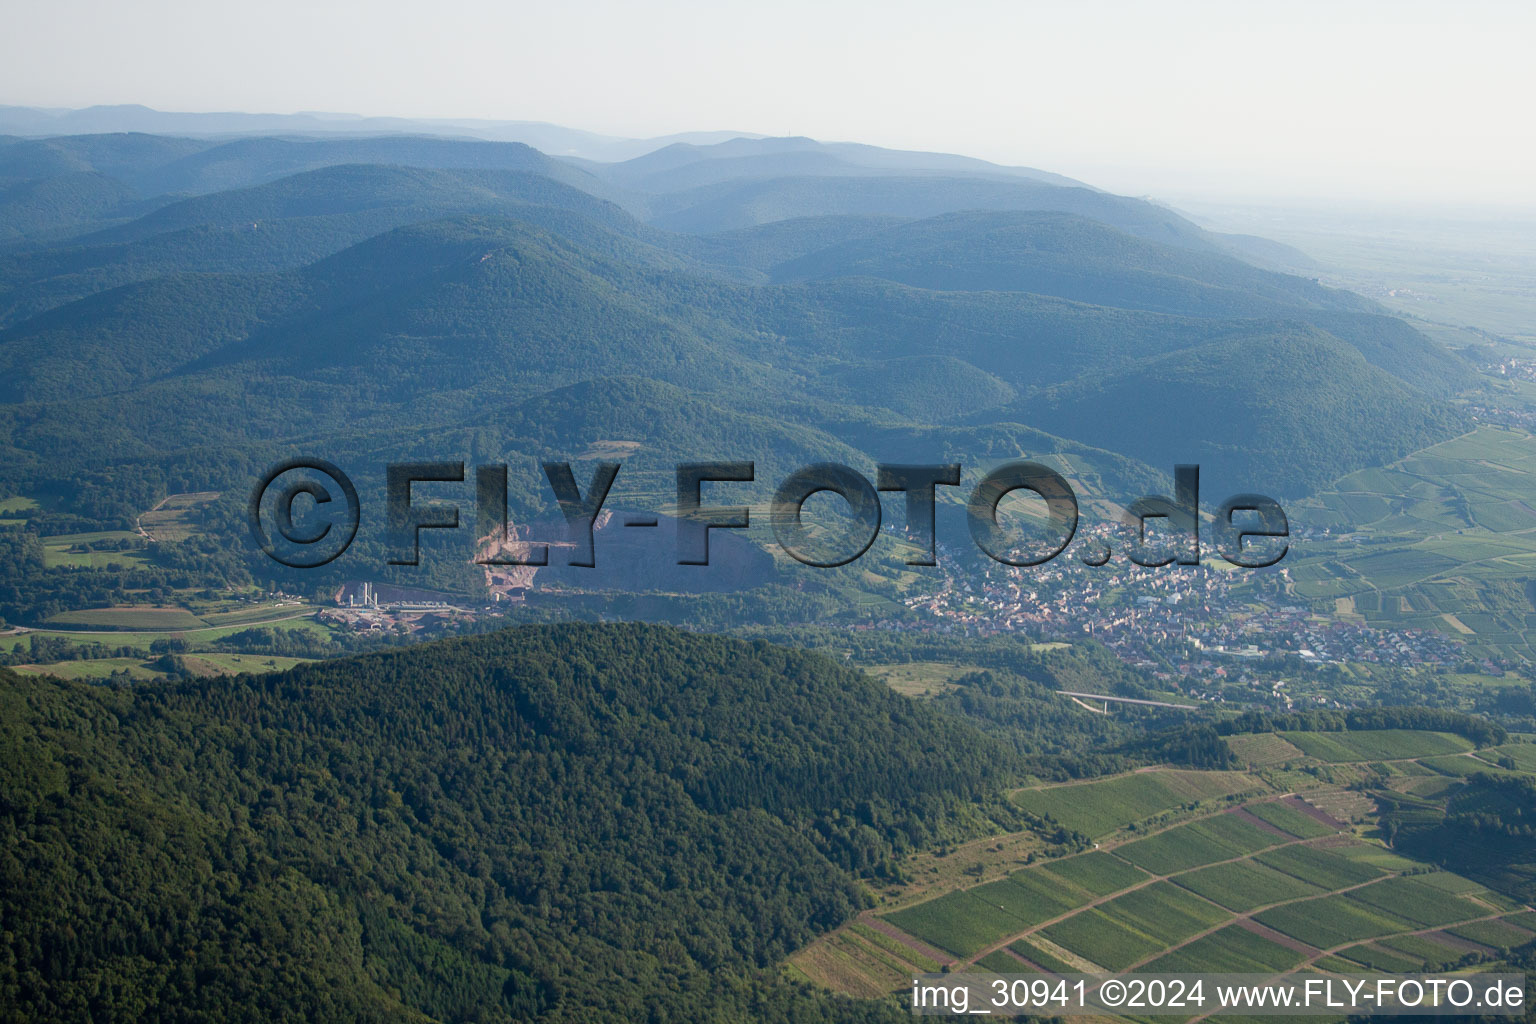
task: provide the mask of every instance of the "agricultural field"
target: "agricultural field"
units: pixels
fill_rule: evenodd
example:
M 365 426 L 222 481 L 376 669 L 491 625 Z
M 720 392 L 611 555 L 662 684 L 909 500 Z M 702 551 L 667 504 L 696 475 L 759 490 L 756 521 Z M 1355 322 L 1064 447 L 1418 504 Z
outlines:
M 1525 772 L 1536 773 L 1536 744 L 1526 743 L 1517 743 L 1479 751 L 1475 756 L 1496 766 L 1503 762 L 1513 763 L 1515 770 Z
M 149 661 L 133 657 L 72 660 L 39 665 L 17 665 L 12 668 L 18 673 L 34 675 L 49 675 L 72 680 L 104 679 L 117 672 L 126 671 L 131 678 L 144 681 L 165 678 L 166 674 Z M 249 674 L 262 674 L 281 671 L 306 663 L 310 659 L 262 655 L 209 652 L 179 656 L 182 664 L 194 675 L 205 676 Z
M 1474 651 L 1531 661 L 1536 655 L 1529 641 L 1536 613 L 1527 584 L 1536 571 L 1536 438 L 1523 430 L 1482 426 L 1467 434 L 1413 454 L 1389 466 L 1363 470 L 1339 480 L 1332 490 L 1287 511 L 1303 526 L 1334 531 L 1334 538 L 1294 546 L 1289 557 L 1295 595 L 1330 614 L 1340 600 L 1369 624 L 1387 627 L 1434 629 L 1468 639 Z
M 181 607 L 141 605 L 137 606 L 121 606 L 61 612 L 46 620 L 52 628 L 64 629 L 114 631 L 178 631 L 204 629 L 210 624 Z
M 1244 772 L 1165 771 L 1139 772 L 1098 781 L 1022 790 L 1014 794 L 1015 802 L 1026 811 L 1048 818 L 1069 829 L 1093 837 L 1107 835 L 1131 823 L 1142 821 L 1162 813 L 1200 803 L 1260 789 L 1263 784 Z
M 1337 830 L 1300 807 L 1290 800 L 1276 800 L 1252 803 L 1246 806 L 1244 811 L 1263 822 L 1299 838 L 1316 838 L 1333 833 Z
M 1494 948 L 1511 948 L 1521 946 L 1536 940 L 1536 933 L 1522 927 L 1507 918 L 1487 921 L 1482 921 L 1447 929 L 1447 933 L 1455 937 Z
M 100 642 L 114 646 L 130 646 L 147 650 L 151 641 L 169 636 L 182 638 L 191 643 L 210 643 L 232 634 L 258 626 L 268 626 L 309 632 L 321 637 L 330 635 L 329 628 L 313 619 L 315 608 L 307 606 L 286 605 L 267 609 L 259 615 L 233 622 L 209 623 L 220 616 L 200 616 L 183 609 L 170 609 L 197 620 L 201 624 L 194 627 L 162 626 L 139 626 L 131 628 L 104 629 L 96 626 L 79 626 L 61 625 L 56 628 L 33 629 L 28 632 L 84 642 Z M 103 609 L 63 614 L 94 618 L 98 610 L 109 612 L 117 609 Z
M 1254 919 L 1263 925 L 1317 949 L 1326 950 L 1364 940 L 1413 930 L 1414 924 L 1388 913 L 1359 903 L 1340 893 L 1269 909 L 1257 915 Z M 1468 911 L 1468 917 L 1481 916 Z
M 1359 730 L 1339 732 L 1283 733 L 1284 739 L 1301 750 L 1308 756 L 1330 763 L 1403 760 L 1466 752 L 1474 746 L 1462 737 L 1447 733 L 1399 730 Z
M 1039 869 L 1041 873 L 1065 882 L 1090 896 L 1101 896 L 1123 890 L 1150 879 L 1147 873 L 1110 854 L 1096 851 L 1046 863 Z
M 1319 894 L 1322 890 L 1317 886 L 1252 860 L 1245 860 L 1206 867 L 1178 877 L 1178 884 L 1229 910 L 1243 913 L 1260 907 Z
M 1318 846 L 1293 845 L 1259 853 L 1254 859 L 1258 863 L 1330 891 L 1356 886 L 1382 877 L 1384 872 L 1371 865 L 1343 855 L 1335 848 L 1329 850 Z
M 965 889 L 922 903 L 915 907 L 887 914 L 885 920 L 906 932 L 955 955 L 966 957 L 972 956 L 988 945 L 1014 933 L 1025 931 L 1028 925 L 994 903 L 986 901 Z
M 1226 743 L 1236 757 L 1246 764 L 1255 767 L 1266 767 L 1300 759 L 1306 756 L 1301 750 L 1278 734 L 1272 733 L 1234 735 L 1226 738 Z
M 1536 913 L 1478 880 L 1438 869 L 1388 847 L 1378 837 L 1372 796 L 1300 771 L 1201 772 L 1155 769 L 1085 783 L 1029 789 L 1015 794 L 1021 805 L 1086 834 L 1098 833 L 1092 848 L 1069 856 L 1041 859 L 994 882 L 963 881 L 939 895 L 919 888 L 861 917 L 862 927 L 880 926 L 883 939 L 919 951 L 953 972 L 970 968 L 1008 973 L 1114 970 L 1280 972 L 1313 967 L 1339 971 L 1414 972 L 1497 958 L 1499 951 L 1536 942 Z M 1466 741 L 1442 733 L 1391 732 L 1290 734 L 1282 739 L 1307 764 L 1344 767 L 1349 778 L 1461 784 L 1457 777 L 1435 772 L 1441 763 L 1488 768 L 1486 758 L 1526 758 L 1536 745 L 1516 742 L 1471 756 Z M 815 981 L 849 969 L 855 950 L 830 968 L 805 970 Z M 860 985 L 878 987 L 892 978 L 867 965 Z M 834 955 L 835 946 L 818 940 L 808 961 Z
M 1281 942 L 1266 937 L 1242 923 L 1232 924 L 1177 949 L 1145 965 L 1143 969 L 1149 972 L 1220 972 L 1243 973 L 1287 970 L 1295 967 L 1305 959 L 1305 954 Z
M 1219 815 L 1193 823 L 1179 826 L 1117 848 L 1117 856 L 1155 875 L 1165 875 L 1219 862 L 1232 860 L 1287 841 L 1287 837 L 1272 834 L 1230 815 Z
M 47 675 L 72 680 L 104 679 L 118 672 L 127 672 L 132 679 L 147 681 L 164 678 L 164 674 L 151 667 L 142 659 L 134 657 L 74 660 L 40 665 L 23 664 L 11 666 L 11 670 L 23 675 Z

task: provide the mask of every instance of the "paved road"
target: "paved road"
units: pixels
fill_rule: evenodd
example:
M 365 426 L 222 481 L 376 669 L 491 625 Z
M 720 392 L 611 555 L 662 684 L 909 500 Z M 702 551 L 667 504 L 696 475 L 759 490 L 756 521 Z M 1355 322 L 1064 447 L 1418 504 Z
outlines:
M 1194 711 L 1199 709 L 1194 706 L 1167 702 L 1079 692 L 1061 690 L 1056 692 L 1070 697 L 1157 707 L 1167 708 L 1185 711 Z

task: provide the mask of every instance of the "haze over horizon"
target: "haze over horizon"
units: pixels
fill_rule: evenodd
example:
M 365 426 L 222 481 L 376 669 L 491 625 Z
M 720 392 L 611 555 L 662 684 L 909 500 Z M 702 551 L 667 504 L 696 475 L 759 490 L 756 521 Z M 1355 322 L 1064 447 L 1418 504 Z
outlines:
M 956 153 L 1063 173 L 1118 192 L 1169 196 L 1361 199 L 1531 206 L 1536 143 L 1506 118 L 1508 98 L 1536 94 L 1536 74 L 1522 52 L 1536 11 L 1491 0 L 1449 8 L 1423 3 L 1361 2 L 1340 10 L 1311 0 L 1267 11 L 1197 1 L 1155 7 L 1114 2 L 1072 7 L 975 2 L 939 9 L 916 4 L 788 3 L 764 9 L 683 1 L 645 10 L 603 0 L 560 8 L 468 2 L 426 10 L 406 5 L 297 4 L 291 0 L 235 9 L 169 0 L 122 8 L 90 0 L 14 8 L 0 46 L 0 103 L 64 108 L 133 103 L 170 111 L 348 111 L 367 116 L 541 121 L 628 138 L 720 129 Z

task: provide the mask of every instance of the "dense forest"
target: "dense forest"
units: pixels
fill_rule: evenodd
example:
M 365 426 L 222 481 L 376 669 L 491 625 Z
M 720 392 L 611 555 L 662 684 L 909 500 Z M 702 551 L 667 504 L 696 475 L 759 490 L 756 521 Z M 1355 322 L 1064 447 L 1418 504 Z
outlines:
M 282 675 L 112 688 L 17 678 L 1 669 L 0 872 L 4 874 L 6 958 L 0 965 L 0 1002 L 13 1020 L 506 1020 L 856 1020 L 881 1016 L 882 1004 L 850 1005 L 795 989 L 772 972 L 778 959 L 861 908 L 858 874 L 880 874 L 894 856 L 986 826 L 976 811 L 1015 769 L 1014 753 L 988 736 L 814 654 L 645 626 L 532 627 L 305 667 Z

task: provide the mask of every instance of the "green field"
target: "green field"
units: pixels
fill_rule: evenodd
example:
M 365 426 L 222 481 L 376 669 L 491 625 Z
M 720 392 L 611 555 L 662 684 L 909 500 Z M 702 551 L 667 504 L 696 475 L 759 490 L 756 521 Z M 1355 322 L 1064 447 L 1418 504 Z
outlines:
M 1115 857 L 1103 852 L 1095 851 L 1065 859 L 1046 863 L 1039 870 L 1069 883 L 1090 896 L 1101 896 L 1120 891 L 1145 881 L 1149 878 L 1147 874 Z
M 1354 890 L 1348 894 L 1348 898 L 1382 913 L 1390 914 L 1422 928 L 1445 925 L 1487 915 L 1490 911 L 1458 896 L 1410 877 L 1394 877 Z
M 1161 770 L 1136 773 L 1099 781 L 1025 790 L 1014 793 L 1014 801 L 1026 811 L 1049 818 L 1069 829 L 1093 837 L 1103 836 L 1127 825 L 1181 807 L 1259 788 L 1260 783 L 1244 773 Z
M 1226 743 L 1240 761 L 1250 765 L 1263 767 L 1301 759 L 1305 754 L 1278 734 L 1272 733 L 1240 734 L 1226 737 Z
M 912 907 L 885 915 L 886 920 L 912 935 L 958 956 L 969 957 L 991 944 L 1009 935 L 1024 931 L 1028 925 L 1018 918 L 967 891 L 957 891 Z
M 105 679 L 115 672 L 127 671 L 133 678 L 147 680 L 162 678 L 166 675 L 141 658 L 126 657 L 55 662 L 43 665 L 18 665 L 13 670 L 26 674 L 57 676 L 61 678 L 82 680 Z M 209 652 L 180 656 L 183 664 L 195 675 L 209 675 L 262 674 L 286 670 L 298 665 L 307 663 L 309 659 L 260 655 Z
M 1376 944 L 1386 949 L 1406 955 L 1417 960 L 1419 964 L 1428 963 L 1432 970 L 1456 963 L 1466 951 L 1448 943 L 1436 941 L 1432 936 L 1410 935 L 1381 940 Z M 1421 966 L 1415 966 L 1412 970 L 1420 970 Z
M 1447 733 L 1404 730 L 1360 730 L 1343 732 L 1327 732 L 1283 733 L 1284 738 L 1312 758 L 1332 763 L 1401 760 L 1471 751 L 1473 745 L 1462 737 Z
M 1506 758 L 1513 762 L 1518 771 L 1536 773 L 1536 744 L 1526 743 L 1515 743 L 1495 748 L 1479 751 L 1477 757 L 1493 763 L 1502 758 Z
M 1422 959 L 1410 956 L 1375 943 L 1366 943 L 1341 950 L 1340 956 L 1371 970 L 1388 973 L 1406 973 L 1418 971 L 1422 966 Z
M 1321 890 L 1312 884 L 1250 860 L 1212 866 L 1178 876 L 1177 883 L 1234 912 L 1246 912 L 1262 906 L 1319 894 Z
M 1506 919 L 1498 919 L 1460 925 L 1447 929 L 1448 934 L 1494 948 L 1517 948 L 1536 941 L 1536 934 L 1526 929 L 1513 924 Z
M 1158 882 L 1113 899 L 1099 907 L 1106 915 L 1155 939 L 1161 940 L 1165 946 L 1181 942 L 1226 920 L 1229 915 L 1219 907 L 1169 882 Z
M 1025 870 L 1014 874 L 1008 878 L 973 888 L 968 891 L 990 906 L 1007 913 L 1013 921 L 1021 922 L 1023 926 L 1031 926 L 1070 910 L 1078 903 L 1077 898 L 1034 871 Z M 1023 927 L 1011 926 L 1013 931 L 1021 931 Z
M 1044 930 L 1042 934 L 1050 940 L 1107 969 L 1121 970 L 1165 947 L 1158 940 L 1097 909 L 1088 909 Z
M 128 657 L 88 660 L 73 660 L 40 665 L 18 665 L 11 667 L 14 672 L 26 675 L 50 675 L 73 680 L 104 679 L 116 672 L 126 671 L 133 679 L 148 680 L 163 678 L 163 674 L 149 667 L 139 658 Z
M 1143 970 L 1147 972 L 1222 972 L 1241 973 L 1288 970 L 1303 961 L 1302 955 L 1293 950 L 1255 934 L 1239 925 L 1234 924 L 1194 941 L 1146 965 Z
M 147 654 L 149 643 L 170 636 L 182 638 L 191 643 L 211 643 L 233 634 L 258 626 L 266 625 L 287 630 L 301 630 L 322 638 L 331 635 L 328 627 L 314 620 L 312 608 L 288 608 L 270 618 L 255 622 L 188 629 L 159 629 L 149 632 L 129 630 L 97 631 L 63 628 L 33 630 L 40 634 L 87 643 L 106 643 L 113 647 L 128 646 L 143 649 Z
M 1395 933 L 1414 930 L 1413 924 L 1384 911 L 1351 900 L 1347 894 L 1335 894 L 1272 908 L 1256 915 L 1255 921 L 1318 949 L 1327 949 Z
M 62 629 L 73 627 L 81 630 L 126 631 L 142 630 L 165 631 L 193 630 L 207 627 L 208 623 L 183 608 L 164 606 L 119 606 L 57 613 L 47 620 L 50 626 Z
M 41 538 L 45 568 L 85 568 L 104 569 L 115 563 L 125 568 L 145 564 L 142 549 L 116 550 L 89 550 L 89 545 L 104 541 L 114 543 L 128 542 L 137 544 L 141 538 L 131 531 L 101 531 L 97 532 L 45 536 Z
M 1172 828 L 1152 836 L 1118 847 L 1117 855 L 1155 875 L 1164 875 L 1222 861 L 1230 860 L 1285 841 L 1284 837 L 1273 835 L 1223 814 L 1214 818 Z
M 1257 854 L 1255 860 L 1267 866 L 1330 891 L 1363 883 L 1382 876 L 1383 872 L 1367 864 L 1359 863 L 1330 850 L 1304 845 L 1293 845 Z
M 1444 756 L 1440 757 L 1422 759 L 1420 763 L 1444 775 L 1462 779 L 1479 773 L 1497 774 L 1506 771 L 1491 762 L 1474 756 Z
M 1314 817 L 1284 801 L 1267 801 L 1250 804 L 1246 808 L 1249 813 L 1271 825 L 1299 838 L 1315 838 L 1330 834 L 1335 830 L 1319 821 Z

